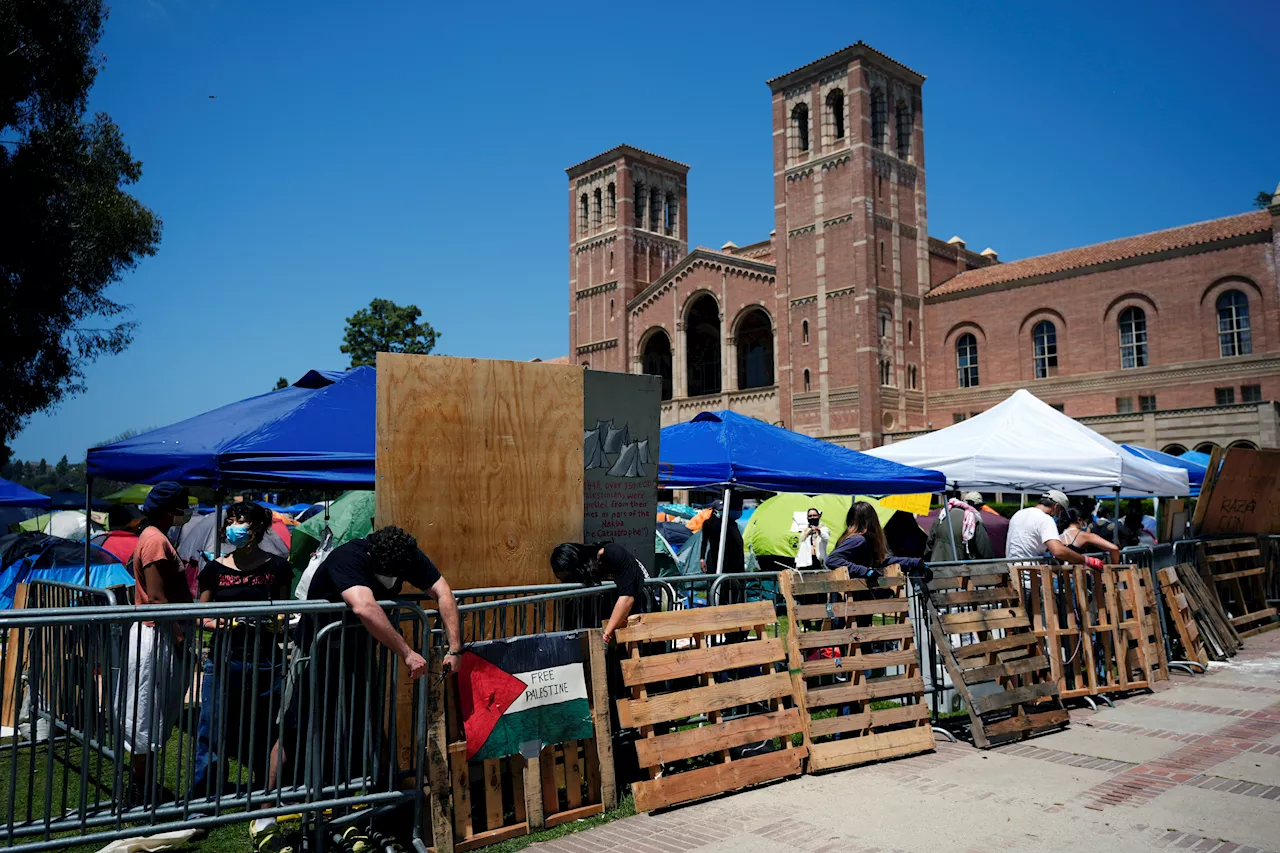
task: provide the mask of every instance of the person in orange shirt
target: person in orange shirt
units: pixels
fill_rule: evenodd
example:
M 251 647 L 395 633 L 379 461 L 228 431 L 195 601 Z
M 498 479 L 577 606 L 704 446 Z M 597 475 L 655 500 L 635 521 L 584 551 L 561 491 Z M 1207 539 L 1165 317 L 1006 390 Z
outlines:
M 164 769 L 153 759 L 167 739 L 182 707 L 184 687 L 181 681 L 179 662 L 184 649 L 184 636 L 176 623 L 139 621 L 130 626 L 116 707 L 122 709 L 122 733 L 125 749 L 131 754 L 132 782 L 128 797 L 133 804 L 157 804 L 163 787 L 161 780 Z M 182 524 L 188 511 L 188 491 L 178 483 L 167 481 L 154 485 L 143 506 L 144 522 L 130 566 L 135 577 L 135 604 L 192 603 L 192 596 L 178 555 L 166 532 L 173 526 Z

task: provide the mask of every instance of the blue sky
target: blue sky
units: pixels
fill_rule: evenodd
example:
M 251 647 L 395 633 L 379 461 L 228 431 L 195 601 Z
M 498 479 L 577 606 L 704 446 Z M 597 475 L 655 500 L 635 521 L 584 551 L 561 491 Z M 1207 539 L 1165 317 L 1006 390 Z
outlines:
M 1280 181 L 1280 112 L 1276 111 L 1275 33 L 1280 31 L 1280 5 L 1273 2 L 1045 3 L 824 3 L 820 15 L 786 3 L 471 3 L 184 0 L 116 0 L 101 47 L 108 58 L 91 101 L 114 117 L 145 170 L 136 194 L 165 220 L 160 251 L 112 289 L 140 325 L 131 349 L 88 368 L 88 392 L 33 420 L 13 445 L 18 458 L 82 459 L 86 448 L 125 430 L 158 426 L 270 389 L 281 374 L 293 381 L 308 369 L 347 366 L 339 351 L 345 319 L 376 296 L 418 305 L 442 335 L 439 353 L 518 359 L 562 355 L 567 347 L 567 166 L 624 141 L 689 164 L 691 245 L 765 239 L 773 224 L 768 79 L 861 39 L 923 74 L 930 233 L 944 239 L 959 233 L 975 251 L 991 245 L 1007 260 L 1244 211 L 1256 193 Z

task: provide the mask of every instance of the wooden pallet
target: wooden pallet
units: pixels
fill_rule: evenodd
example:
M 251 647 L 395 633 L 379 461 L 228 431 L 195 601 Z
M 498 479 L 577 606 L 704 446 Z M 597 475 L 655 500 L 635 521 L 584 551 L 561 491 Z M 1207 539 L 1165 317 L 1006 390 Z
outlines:
M 954 686 L 968 707 L 974 743 L 979 748 L 1060 728 L 1069 721 L 1040 638 L 1033 633 L 1022 600 L 1022 590 L 1013 584 L 1007 564 L 972 564 L 935 567 L 926 602 L 931 632 Z
M 1235 538 L 1203 541 L 1198 546 L 1198 560 L 1200 574 L 1215 595 L 1234 628 L 1244 637 L 1276 620 L 1277 610 L 1267 604 L 1265 581 L 1266 569 L 1257 538 Z
M 1222 609 L 1217 597 L 1203 579 L 1194 565 L 1183 564 L 1176 567 L 1188 604 L 1205 640 L 1207 653 L 1213 660 L 1224 661 L 1235 655 L 1242 645 L 1240 636 Z
M 928 706 L 924 704 L 919 652 L 915 645 L 905 577 L 883 577 L 874 589 L 869 589 L 865 580 L 850 578 L 846 569 L 817 574 L 787 574 L 781 584 L 790 626 L 787 636 L 788 656 L 793 689 L 799 707 L 810 773 L 933 750 L 934 742 Z M 815 712 L 835 708 L 838 715 L 814 720 Z
M 617 805 L 608 704 L 609 700 L 601 629 L 581 632 L 587 659 L 589 697 L 596 738 L 545 746 L 536 759 L 528 760 L 518 755 L 470 762 L 453 679 L 439 679 L 439 660 L 432 656 L 427 748 L 428 788 L 433 847 L 439 853 L 470 850 L 599 814 Z
M 1184 660 L 1199 663 L 1202 667 L 1207 665 L 1209 658 L 1204 641 L 1187 596 L 1179 579 L 1178 569 L 1174 567 L 1166 567 L 1157 572 L 1170 618 L 1174 625 L 1181 648 Z
M 636 810 L 647 811 L 799 774 L 806 749 L 792 744 L 792 735 L 802 731 L 799 709 L 783 707 L 783 699 L 792 696 L 791 677 L 778 666 L 786 661 L 784 642 L 770 633 L 777 621 L 771 601 L 635 615 L 616 633 L 624 652 L 622 674 L 632 698 L 617 701 L 620 726 L 638 730 L 636 745 L 639 766 L 647 770 L 649 778 L 632 784 Z M 732 758 L 731 749 L 773 740 L 775 751 L 744 757 Z M 705 715 L 705 724 L 686 729 L 690 719 Z M 716 644 L 726 634 L 736 641 Z
M 1163 638 L 1145 570 L 1129 565 L 1093 569 L 1078 565 L 1018 567 L 1018 571 L 1030 579 L 1031 624 L 1035 633 L 1044 639 L 1051 672 L 1063 699 L 1150 688 L 1154 681 L 1168 678 Z

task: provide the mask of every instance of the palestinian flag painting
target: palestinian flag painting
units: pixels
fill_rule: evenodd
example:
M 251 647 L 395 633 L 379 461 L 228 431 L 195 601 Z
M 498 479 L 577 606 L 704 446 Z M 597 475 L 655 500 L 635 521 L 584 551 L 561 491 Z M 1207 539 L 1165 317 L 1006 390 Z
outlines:
M 532 741 L 544 745 L 595 737 L 587 694 L 580 637 L 576 634 L 532 636 L 474 644 L 466 648 L 461 662 L 458 681 L 468 760 L 497 758 L 520 753 L 522 745 Z

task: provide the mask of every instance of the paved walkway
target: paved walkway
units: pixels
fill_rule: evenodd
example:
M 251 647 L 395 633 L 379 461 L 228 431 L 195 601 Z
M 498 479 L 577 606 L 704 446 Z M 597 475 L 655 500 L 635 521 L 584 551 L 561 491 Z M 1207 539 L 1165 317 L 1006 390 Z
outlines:
M 935 753 L 860 768 L 790 780 L 653 815 L 640 815 L 531 847 L 538 853 L 740 853 L 787 850 L 820 853 L 988 853 L 992 851 L 1181 851 L 1232 853 L 1280 852 L 1280 630 L 1246 640 L 1245 650 L 1228 664 L 1211 664 L 1210 674 L 1161 683 L 1155 693 L 1116 702 L 1117 708 L 1072 713 L 1072 725 L 1065 731 L 988 751 L 940 742 Z

